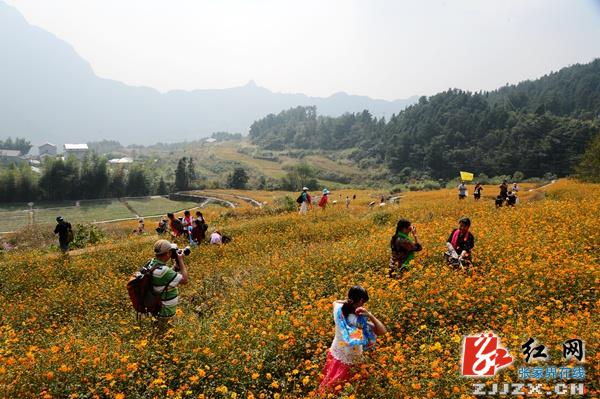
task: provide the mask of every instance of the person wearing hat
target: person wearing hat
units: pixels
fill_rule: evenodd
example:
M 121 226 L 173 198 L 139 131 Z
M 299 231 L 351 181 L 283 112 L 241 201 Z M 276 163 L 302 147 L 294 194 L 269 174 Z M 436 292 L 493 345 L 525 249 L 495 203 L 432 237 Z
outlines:
M 65 253 L 68 251 L 69 243 L 72 239 L 72 227 L 70 223 L 64 220 L 65 219 L 61 216 L 56 217 L 57 224 L 54 230 L 54 234 L 58 234 L 59 240 L 59 246 L 62 252 Z
M 300 209 L 299 213 L 305 216 L 309 208 L 312 204 L 312 199 L 308 191 L 310 190 L 306 187 L 302 187 L 302 192 L 299 197 L 298 200 L 300 203 Z
M 156 266 L 152 273 L 152 283 L 154 295 L 161 295 L 162 307 L 157 317 L 161 327 L 175 316 L 177 305 L 179 301 L 179 285 L 187 284 L 188 280 L 188 272 L 183 257 L 183 253 L 178 252 L 175 260 L 176 264 L 173 268 L 166 264 L 171 258 L 172 249 L 176 248 L 176 245 L 164 239 L 155 242 L 154 247 L 154 251 L 155 257 L 150 261 L 149 268 L 151 269 Z
M 326 208 L 328 201 L 328 197 L 330 193 L 330 192 L 326 187 L 323 191 L 323 194 L 320 200 L 319 201 L 318 206 L 324 209 Z

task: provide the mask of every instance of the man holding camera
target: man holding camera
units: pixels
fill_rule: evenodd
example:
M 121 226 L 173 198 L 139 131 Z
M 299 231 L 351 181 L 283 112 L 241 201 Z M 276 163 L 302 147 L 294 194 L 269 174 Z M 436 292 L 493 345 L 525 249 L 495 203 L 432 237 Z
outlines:
M 152 283 L 154 294 L 161 296 L 162 306 L 160 311 L 157 317 L 162 325 L 172 319 L 175 315 L 179 297 L 179 291 L 177 287 L 188 282 L 188 271 L 183 259 L 185 254 L 183 250 L 178 250 L 176 244 L 173 244 L 166 240 L 162 239 L 155 242 L 154 247 L 155 256 L 151 261 L 149 268 L 159 265 L 152 271 Z M 175 267 L 169 267 L 166 263 L 171 259 L 175 260 Z

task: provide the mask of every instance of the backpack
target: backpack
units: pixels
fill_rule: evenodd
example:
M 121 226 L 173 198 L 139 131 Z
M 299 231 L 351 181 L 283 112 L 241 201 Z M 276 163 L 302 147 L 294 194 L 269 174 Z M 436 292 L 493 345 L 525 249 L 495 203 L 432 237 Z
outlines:
M 172 280 L 168 282 L 163 290 L 160 294 L 155 294 L 153 290 L 152 281 L 152 272 L 161 265 L 157 264 L 150 268 L 151 261 L 149 261 L 127 282 L 127 288 L 130 299 L 135 310 L 136 310 L 138 319 L 141 314 L 147 314 L 157 315 L 160 311 L 162 307 L 161 295 L 166 291 L 172 281 Z
M 300 194 L 298 198 L 297 197 L 296 201 L 298 204 L 302 204 L 304 202 L 302 194 Z
M 67 242 L 69 243 L 73 241 L 74 239 L 74 235 L 71 224 L 67 224 Z

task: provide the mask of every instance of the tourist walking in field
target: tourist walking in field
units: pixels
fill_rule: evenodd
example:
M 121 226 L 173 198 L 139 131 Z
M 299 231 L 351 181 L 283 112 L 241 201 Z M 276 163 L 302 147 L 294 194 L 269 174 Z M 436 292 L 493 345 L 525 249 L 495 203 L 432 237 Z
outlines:
M 461 181 L 458 187 L 459 192 L 458 196 L 460 200 L 465 199 L 467 195 L 467 187 L 463 180 Z
M 184 227 L 182 221 L 175 217 L 173 213 L 168 213 L 167 216 L 169 220 L 169 225 L 171 232 L 171 233 L 174 237 L 178 237 L 182 234 L 184 233 Z
M 499 196 L 501 196 L 503 200 L 506 200 L 508 196 L 508 185 L 506 180 L 504 180 L 502 184 L 499 186 L 500 190 Z
M 516 194 L 519 190 L 519 186 L 518 186 L 517 182 L 514 182 L 512 186 L 512 187 L 511 191 Z
M 205 233 L 202 227 L 201 221 L 200 223 L 197 219 L 193 221 L 193 226 L 190 237 L 190 242 L 194 245 L 198 245 L 200 244 L 204 241 L 205 237 Z
M 59 246 L 62 252 L 64 253 L 68 252 L 69 244 L 73 239 L 73 233 L 71 224 L 65 220 L 61 215 L 56 218 L 57 224 L 54 230 L 54 235 L 58 234 Z
M 453 230 L 450 234 L 447 241 L 447 246 L 448 250 L 444 254 L 448 263 L 454 266 L 468 266 L 471 262 L 471 252 L 474 247 L 475 239 L 473 235 L 470 231 L 471 222 L 469 218 L 464 217 L 459 220 L 459 227 Z
M 421 251 L 422 247 L 419 241 L 416 229 L 416 227 L 411 225 L 411 222 L 406 219 L 400 219 L 397 224 L 396 232 L 392 237 L 390 242 L 391 250 L 391 254 L 389 268 L 389 277 L 398 277 L 403 271 L 407 269 L 416 252 Z M 412 235 L 412 240 L 409 235 Z
M 172 320 L 176 313 L 177 305 L 179 301 L 179 291 L 177 287 L 188 283 L 188 272 L 184 260 L 184 254 L 180 251 L 176 252 L 175 267 L 169 267 L 166 263 L 172 258 L 173 248 L 177 247 L 165 239 L 155 241 L 154 248 L 155 257 L 150 262 L 149 267 L 152 272 L 152 285 L 154 294 L 161 297 L 162 306 L 157 316 L 160 329 L 164 329 L 168 323 Z
M 321 393 L 332 391 L 337 385 L 341 385 L 350 380 L 354 373 L 354 368 L 363 361 L 363 350 L 373 348 L 378 335 L 384 335 L 387 327 L 365 308 L 364 304 L 370 299 L 366 290 L 360 286 L 354 286 L 349 290 L 347 299 L 335 301 L 333 305 L 333 317 L 335 325 L 335 335 L 331 346 L 327 352 L 327 356 L 319 389 Z
M 320 200 L 319 201 L 318 206 L 324 209 L 327 207 L 330 192 L 326 187 L 323 191 L 323 194 Z
M 346 196 L 345 203 L 346 208 L 348 209 L 350 205 L 351 201 L 349 196 Z
M 303 187 L 301 192 L 297 200 L 300 204 L 300 208 L 299 213 L 303 215 L 306 215 L 308 210 L 312 205 L 312 198 L 309 193 L 309 189 L 307 187 Z
M 481 197 L 481 192 L 483 189 L 482 185 L 479 182 L 475 185 L 474 190 L 474 198 L 475 200 L 479 200 Z

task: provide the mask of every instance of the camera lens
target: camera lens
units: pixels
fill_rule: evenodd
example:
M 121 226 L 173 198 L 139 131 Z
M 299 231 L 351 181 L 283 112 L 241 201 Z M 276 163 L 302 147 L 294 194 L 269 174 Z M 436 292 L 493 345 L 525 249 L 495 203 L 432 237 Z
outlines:
M 188 246 L 183 249 L 183 253 L 186 257 L 187 256 L 191 254 L 191 250 L 189 246 Z

